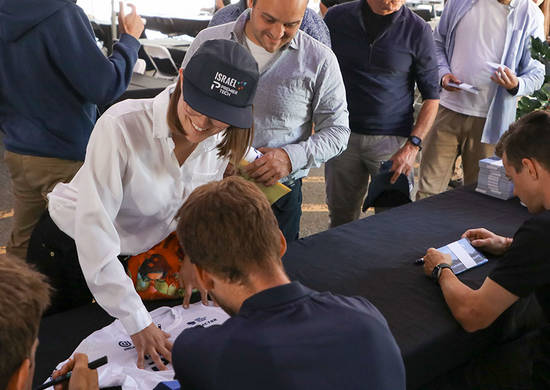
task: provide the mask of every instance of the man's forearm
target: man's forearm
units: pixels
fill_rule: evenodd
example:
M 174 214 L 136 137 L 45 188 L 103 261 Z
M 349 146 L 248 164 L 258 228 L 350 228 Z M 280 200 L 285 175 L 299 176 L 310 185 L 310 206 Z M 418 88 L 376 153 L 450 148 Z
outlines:
M 439 282 L 444 298 L 454 317 L 462 326 L 467 332 L 472 332 L 482 328 L 482 324 L 477 322 L 480 317 L 480 313 L 476 313 L 476 304 L 474 303 L 476 291 L 470 288 L 461 282 L 451 270 L 447 269 L 443 269 Z
M 428 133 L 432 126 L 438 111 L 439 103 L 439 99 L 426 99 L 423 103 L 416 122 L 414 127 L 411 133 L 411 135 L 424 139 Z
M 471 332 L 485 328 L 492 324 L 499 316 L 519 298 L 515 295 L 501 286 L 490 278 L 486 278 L 482 286 L 476 290 L 471 289 L 460 281 L 450 269 L 443 269 L 439 282 L 445 299 L 453 315 L 466 331 Z

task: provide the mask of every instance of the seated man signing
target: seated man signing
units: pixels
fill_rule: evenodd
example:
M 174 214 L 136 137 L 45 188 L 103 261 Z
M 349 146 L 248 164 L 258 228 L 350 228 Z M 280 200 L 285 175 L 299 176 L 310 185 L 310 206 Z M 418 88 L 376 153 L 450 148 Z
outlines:
M 38 343 L 38 330 L 42 314 L 49 304 L 51 290 L 43 275 L 32 269 L 25 263 L 10 256 L 0 255 L 0 390 L 31 390 L 35 366 L 35 356 Z M 88 357 L 83 354 L 75 354 L 74 359 L 70 359 L 59 371 L 54 372 L 53 379 L 73 371 L 69 381 L 57 386 L 56 389 L 83 390 L 95 390 L 99 388 L 97 371 L 88 369 Z
M 290 282 L 280 260 L 286 249 L 286 243 L 268 201 L 256 186 L 238 177 L 229 177 L 224 180 L 203 185 L 193 192 L 179 212 L 179 219 L 176 231 L 185 255 L 184 266 L 188 271 L 191 267 L 199 286 L 208 291 L 224 310 L 233 316 L 222 325 L 207 328 L 197 327 L 185 330 L 176 340 L 172 353 L 175 376 L 184 388 L 219 389 L 233 388 L 246 389 L 285 389 L 324 388 L 353 389 L 364 388 L 396 390 L 405 388 L 405 373 L 400 351 L 381 313 L 363 297 L 347 297 L 314 291 L 296 282 Z
M 461 282 L 446 265 L 451 263 L 450 257 L 430 248 L 424 257 L 424 270 L 427 275 L 431 275 L 434 268 L 438 266 L 437 277 L 445 299 L 453 315 L 467 331 L 471 332 L 488 327 L 509 307 L 520 298 L 535 293 L 548 321 L 550 317 L 550 112 L 537 111 L 523 117 L 511 126 L 497 144 L 497 154 L 502 157 L 507 176 L 514 184 L 514 193 L 527 207 L 529 212 L 537 215 L 528 220 L 518 229 L 513 238 L 502 237 L 484 229 L 472 229 L 465 232 L 463 236 L 469 239 L 473 246 L 496 255 L 502 255 L 497 265 L 478 290 L 472 290 Z M 545 362 L 536 360 L 533 373 L 533 380 L 536 388 L 550 388 L 550 369 Z M 546 331 L 541 333 L 541 360 L 548 360 L 550 352 L 547 323 Z

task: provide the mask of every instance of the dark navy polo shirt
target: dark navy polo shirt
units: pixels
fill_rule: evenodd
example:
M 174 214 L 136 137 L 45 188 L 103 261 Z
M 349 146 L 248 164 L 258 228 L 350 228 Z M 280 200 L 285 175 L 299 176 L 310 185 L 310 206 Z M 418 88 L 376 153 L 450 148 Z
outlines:
M 387 28 L 370 45 L 362 14 L 363 0 L 359 0 L 330 8 L 325 17 L 331 36 L 332 48 L 338 59 L 346 89 L 351 131 L 356 133 L 376 135 L 390 135 L 409 136 L 413 126 L 414 85 L 417 84 L 423 99 L 439 99 L 440 88 L 437 61 L 431 27 L 417 15 L 404 6 L 393 14 L 392 21 Z
M 183 388 L 202 389 L 353 389 L 405 390 L 405 371 L 400 351 L 381 313 L 363 297 L 347 297 L 313 291 L 295 281 L 257 293 L 244 302 L 238 314 L 232 317 L 223 324 L 207 328 L 197 327 L 183 331 L 176 340 L 172 352 L 172 360 L 176 376 Z

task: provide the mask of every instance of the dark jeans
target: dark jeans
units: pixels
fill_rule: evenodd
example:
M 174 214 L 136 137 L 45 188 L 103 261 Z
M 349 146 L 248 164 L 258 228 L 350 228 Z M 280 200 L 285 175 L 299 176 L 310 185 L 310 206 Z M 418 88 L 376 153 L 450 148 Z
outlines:
M 41 273 L 46 275 L 53 289 L 51 306 L 46 313 L 47 315 L 66 310 L 92 302 L 93 297 L 88 288 L 81 270 L 74 240 L 59 229 L 46 210 L 31 235 L 27 256 L 27 262 L 34 265 Z
M 281 198 L 272 205 L 272 209 L 277 219 L 280 228 L 287 242 L 288 242 L 298 239 L 300 226 L 302 198 L 302 179 L 297 179 L 293 185 L 288 185 L 292 191 Z

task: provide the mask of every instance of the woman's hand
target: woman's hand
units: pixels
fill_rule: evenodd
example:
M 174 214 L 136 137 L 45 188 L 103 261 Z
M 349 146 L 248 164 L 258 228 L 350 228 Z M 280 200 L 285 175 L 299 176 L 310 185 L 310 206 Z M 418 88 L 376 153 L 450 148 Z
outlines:
M 196 288 L 200 290 L 201 300 L 204 305 L 208 306 L 208 292 L 201 287 L 197 280 L 196 273 L 194 269 L 188 256 L 184 255 L 180 268 L 178 275 L 179 275 L 179 281 L 180 285 L 184 287 L 185 295 L 184 294 L 183 307 L 188 309 L 193 289 Z
M 168 340 L 171 335 L 158 328 L 153 322 L 151 324 L 139 332 L 130 336 L 138 354 L 137 367 L 143 370 L 145 355 L 149 355 L 159 370 L 167 370 L 160 356 L 169 361 L 171 361 L 171 357 L 172 343 Z

